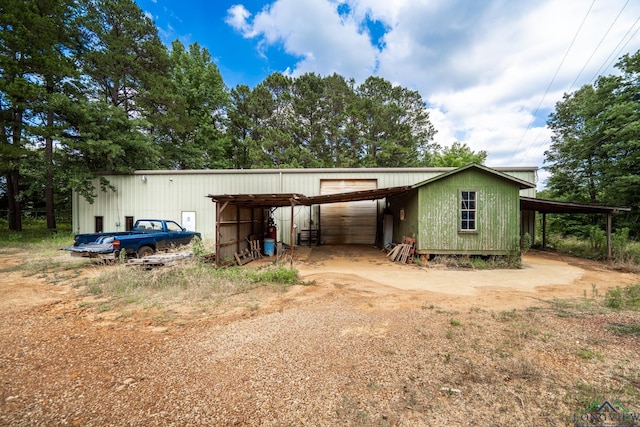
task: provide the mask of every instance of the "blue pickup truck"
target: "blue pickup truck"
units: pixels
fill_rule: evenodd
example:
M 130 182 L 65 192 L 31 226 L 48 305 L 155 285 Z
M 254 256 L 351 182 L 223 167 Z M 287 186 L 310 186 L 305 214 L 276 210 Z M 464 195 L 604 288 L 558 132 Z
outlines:
M 131 231 L 78 234 L 74 237 L 74 245 L 63 249 L 72 252 L 70 255 L 106 259 L 116 259 L 120 256 L 120 252 L 124 250 L 126 256 L 142 258 L 157 252 L 180 246 L 189 244 L 194 237 L 202 238 L 200 233 L 186 230 L 174 221 L 155 219 L 141 219 L 136 221 Z

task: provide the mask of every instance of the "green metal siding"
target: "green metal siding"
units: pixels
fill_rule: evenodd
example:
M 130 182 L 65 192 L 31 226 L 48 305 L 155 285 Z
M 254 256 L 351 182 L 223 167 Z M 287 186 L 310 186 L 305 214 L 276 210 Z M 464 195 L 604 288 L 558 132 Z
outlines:
M 504 255 L 517 248 L 520 228 L 519 211 L 519 190 L 518 186 L 486 173 L 470 170 L 457 174 L 418 188 L 419 214 L 418 220 L 419 226 L 417 248 L 420 253 L 433 254 L 465 254 Z M 461 191 L 477 191 L 477 223 L 475 232 L 460 232 L 460 195 Z

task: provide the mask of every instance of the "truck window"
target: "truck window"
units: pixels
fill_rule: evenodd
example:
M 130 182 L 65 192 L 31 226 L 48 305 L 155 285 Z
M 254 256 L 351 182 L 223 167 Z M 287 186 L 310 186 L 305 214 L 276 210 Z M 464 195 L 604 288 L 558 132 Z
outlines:
M 182 231 L 182 227 L 176 223 L 172 221 L 167 221 L 166 223 L 167 229 L 168 231 L 177 232 Z

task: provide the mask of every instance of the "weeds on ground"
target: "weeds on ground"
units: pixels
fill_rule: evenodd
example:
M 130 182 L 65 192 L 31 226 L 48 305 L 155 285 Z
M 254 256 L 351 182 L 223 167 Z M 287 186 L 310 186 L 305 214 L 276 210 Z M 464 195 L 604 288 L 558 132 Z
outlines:
M 239 268 L 234 267 L 219 269 L 212 268 L 210 265 L 194 262 L 168 268 L 161 268 L 149 270 L 121 265 L 106 269 L 88 285 L 87 289 L 90 294 L 116 299 L 122 304 L 136 296 L 143 299 L 153 298 L 158 299 L 192 301 L 223 299 L 264 286 L 268 286 L 272 289 L 284 291 L 290 286 L 299 283 L 297 271 L 282 267 L 257 269 Z
M 607 260 L 606 232 L 596 227 L 591 227 L 587 238 L 581 239 L 570 236 L 566 237 L 557 235 L 552 235 L 548 237 L 547 246 L 560 252 L 583 258 L 597 260 Z M 609 260 L 613 266 L 626 269 L 630 271 L 640 271 L 640 242 L 629 240 L 629 228 L 622 228 L 613 233 L 611 237 L 611 259 Z
M 516 269 L 521 267 L 520 256 L 494 256 L 458 255 L 440 255 L 433 258 L 432 262 L 438 264 L 444 265 L 450 268 L 473 269 L 483 270 L 494 269 Z
M 640 284 L 638 285 L 634 285 L 623 288 L 617 287 L 608 291 L 604 299 L 604 305 L 615 310 L 623 310 L 621 309 L 636 311 L 640 311 Z

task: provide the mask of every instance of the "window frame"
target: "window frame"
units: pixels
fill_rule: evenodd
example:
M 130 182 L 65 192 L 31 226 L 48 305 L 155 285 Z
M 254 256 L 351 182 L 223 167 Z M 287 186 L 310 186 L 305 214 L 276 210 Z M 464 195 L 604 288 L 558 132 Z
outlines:
M 459 233 L 478 233 L 478 196 L 479 192 L 476 190 L 462 190 L 459 192 L 458 211 L 458 229 Z M 473 199 L 468 198 L 473 193 Z M 473 228 L 469 228 L 470 223 L 472 223 Z

